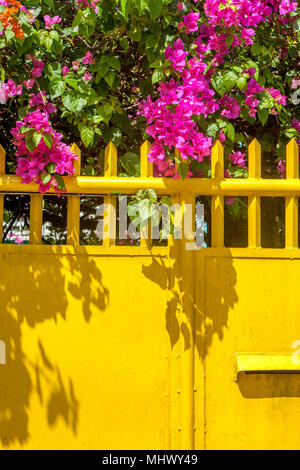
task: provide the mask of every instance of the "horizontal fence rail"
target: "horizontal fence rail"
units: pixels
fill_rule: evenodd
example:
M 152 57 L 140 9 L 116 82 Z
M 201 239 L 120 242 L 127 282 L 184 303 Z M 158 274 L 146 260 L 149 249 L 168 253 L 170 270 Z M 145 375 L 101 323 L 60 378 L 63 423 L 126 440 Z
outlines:
M 79 245 L 80 222 L 80 196 L 91 195 L 104 195 L 104 203 L 108 207 L 104 213 L 103 246 L 110 246 L 115 245 L 116 222 L 115 218 L 117 199 L 116 193 L 131 195 L 142 189 L 155 189 L 159 195 L 170 195 L 174 202 L 179 202 L 184 208 L 184 201 L 195 205 L 195 196 L 211 196 L 212 200 L 211 208 L 212 214 L 212 248 L 224 247 L 224 196 L 248 196 L 248 246 L 252 248 L 261 247 L 261 206 L 260 197 L 265 196 L 273 197 L 280 196 L 285 198 L 285 242 L 286 248 L 298 248 L 298 198 L 300 194 L 299 166 L 298 145 L 294 138 L 288 143 L 286 151 L 286 179 L 261 179 L 261 146 L 255 138 L 248 147 L 248 155 L 249 175 L 248 179 L 224 178 L 224 152 L 222 144 L 218 141 L 213 145 L 211 159 L 211 178 L 186 178 L 185 180 L 169 178 L 153 177 L 153 166 L 148 160 L 147 155 L 150 149 L 149 141 L 143 143 L 140 150 L 140 177 L 117 177 L 117 149 L 111 141 L 105 150 L 104 177 L 80 176 L 81 160 L 80 150 L 75 143 L 72 148 L 79 157 L 75 164 L 75 175 L 64 177 L 68 201 L 67 220 L 67 245 Z M 38 192 L 38 185 L 34 183 L 23 184 L 21 178 L 15 175 L 5 174 L 5 151 L 0 145 L 0 238 L 2 242 L 2 230 L 4 195 L 13 193 L 22 194 L 30 194 L 30 244 L 41 244 L 43 195 Z M 141 233 L 141 245 L 146 246 L 148 242 Z M 54 194 L 53 189 L 45 194 Z

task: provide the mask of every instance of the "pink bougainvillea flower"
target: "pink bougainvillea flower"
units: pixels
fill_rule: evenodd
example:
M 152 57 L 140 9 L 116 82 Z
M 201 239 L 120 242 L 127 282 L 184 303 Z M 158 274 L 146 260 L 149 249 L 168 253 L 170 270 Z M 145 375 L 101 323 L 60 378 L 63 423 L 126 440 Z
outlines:
M 87 72 L 84 73 L 83 81 L 87 82 L 91 80 L 92 80 L 93 77 L 92 74 L 91 74 Z
M 15 237 L 14 239 L 14 243 L 17 244 L 23 244 L 24 240 L 20 237 Z
M 91 8 L 96 12 L 94 13 L 98 13 L 98 9 L 96 5 L 100 0 L 78 0 L 79 5 L 84 8 L 90 7 Z
M 44 63 L 42 61 L 38 60 L 34 60 L 34 63 L 32 71 L 32 76 L 36 78 L 37 78 L 41 77 L 44 67 Z
M 53 25 L 60 23 L 63 20 L 58 16 L 50 17 L 49 15 L 45 15 L 44 18 L 45 25 L 46 29 L 52 29 Z
M 277 170 L 284 179 L 286 176 L 286 162 L 283 160 L 279 160 L 278 164 L 277 165 Z
M 293 118 L 291 123 L 293 127 L 297 130 L 297 131 L 300 135 L 300 120 L 299 120 L 295 118 Z
M 281 0 L 279 7 L 279 14 L 282 15 L 286 15 L 292 12 L 297 10 L 297 2 L 291 2 L 288 0 Z
M 282 105 L 286 105 L 286 101 L 287 97 L 281 94 L 279 90 L 278 89 L 270 88 L 266 89 L 266 90 L 274 99 L 278 104 Z
M 222 116 L 226 116 L 229 119 L 235 119 L 239 117 L 241 108 L 239 104 L 237 99 L 231 97 L 227 94 L 225 94 L 219 101 L 219 105 L 224 108 L 221 113 Z
M 76 60 L 72 62 L 72 68 L 75 72 L 76 71 L 79 69 L 79 60 L 76 59 Z
M 26 81 L 23 81 L 24 86 L 25 84 L 26 89 L 32 89 L 34 85 L 35 81 L 35 79 L 30 79 Z
M 69 67 L 65 66 L 63 67 L 62 68 L 62 73 L 63 77 L 67 75 L 69 72 Z
M 226 197 L 225 198 L 225 204 L 228 205 L 232 205 L 234 204 L 236 199 L 234 197 L 228 196 Z
M 93 62 L 93 55 L 89 50 L 84 57 L 81 62 L 85 65 L 92 64 Z
M 228 157 L 231 162 L 235 165 L 242 167 L 245 167 L 245 154 L 244 154 L 239 151 L 235 151 L 237 152 L 230 153 Z
M 10 79 L 5 83 L 4 82 L 4 86 L 6 97 L 9 98 L 13 97 L 17 95 L 22 95 L 23 88 L 21 83 L 20 85 L 19 85 L 14 82 L 14 80 Z
M 251 45 L 253 44 L 253 40 L 250 38 L 255 35 L 255 30 L 251 28 L 243 28 L 241 31 L 241 36 L 244 41 L 245 44 L 247 45 Z
M 198 31 L 198 22 L 200 15 L 200 13 L 196 12 L 190 12 L 190 13 L 184 16 L 183 19 L 183 23 L 180 24 L 181 27 L 185 27 L 185 30 L 187 34 Z
M 168 46 L 165 51 L 165 55 L 166 59 L 170 60 L 172 63 L 174 70 L 178 70 L 180 72 L 182 71 L 186 64 L 186 57 L 188 54 L 184 49 L 184 45 L 181 39 L 179 38 L 174 42 L 173 47 L 173 48 Z
M 222 130 L 220 130 L 218 138 L 218 140 L 222 143 L 226 141 L 226 137 L 224 131 Z

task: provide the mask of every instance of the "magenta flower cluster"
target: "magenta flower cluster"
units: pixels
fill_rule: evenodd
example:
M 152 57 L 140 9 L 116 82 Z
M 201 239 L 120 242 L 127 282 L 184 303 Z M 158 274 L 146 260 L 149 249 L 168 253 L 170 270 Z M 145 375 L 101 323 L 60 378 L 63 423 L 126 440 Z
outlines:
M 45 96 L 40 93 L 31 97 L 29 104 L 31 109 L 29 113 L 23 117 L 22 121 L 17 121 L 16 126 L 11 131 L 14 138 L 13 142 L 16 149 L 17 163 L 17 167 L 16 174 L 22 177 L 22 183 L 29 183 L 33 181 L 39 184 L 39 191 L 42 192 L 48 191 L 52 186 L 58 194 L 62 191 L 54 174 L 63 175 L 72 175 L 74 172 L 74 162 L 78 157 L 69 146 L 62 142 L 62 135 L 53 129 L 50 119 L 50 114 L 56 111 L 55 107 L 50 103 L 46 103 Z M 42 137 L 35 148 L 31 152 L 27 147 L 26 136 L 30 131 L 35 132 Z
M 138 114 L 145 116 L 147 123 L 147 132 L 154 140 L 148 157 L 151 162 L 155 162 L 159 173 L 178 177 L 174 162 L 174 155 L 180 155 L 181 159 L 190 161 L 194 159 L 200 162 L 210 154 L 212 139 L 199 129 L 198 120 L 212 115 L 216 118 L 222 116 L 230 120 L 238 119 L 243 105 L 251 117 L 255 117 L 262 93 L 271 97 L 276 105 L 286 105 L 286 97 L 274 88 L 265 89 L 254 77 L 256 70 L 253 66 L 242 72 L 242 77 L 247 80 L 245 90 L 231 96 L 228 92 L 218 99 L 212 85 L 212 78 L 225 61 L 224 57 L 229 53 L 229 49 L 243 45 L 247 46 L 253 44 L 253 38 L 256 33 L 255 29 L 259 24 L 268 20 L 274 15 L 283 25 L 288 22 L 287 15 L 297 9 L 297 2 L 287 0 L 206 0 L 203 5 L 207 21 L 200 23 L 200 14 L 191 10 L 178 25 L 178 29 L 187 34 L 198 33 L 188 51 L 180 37 L 172 45 L 166 48 L 165 55 L 173 71 L 169 80 L 161 83 L 157 89 L 158 97 L 155 101 L 149 97 L 139 104 Z M 245 167 L 244 160 L 245 155 L 234 151 L 229 158 L 233 164 Z M 185 4 L 181 2 L 177 4 L 178 13 L 186 9 Z M 219 137 L 222 142 L 226 139 L 223 130 Z

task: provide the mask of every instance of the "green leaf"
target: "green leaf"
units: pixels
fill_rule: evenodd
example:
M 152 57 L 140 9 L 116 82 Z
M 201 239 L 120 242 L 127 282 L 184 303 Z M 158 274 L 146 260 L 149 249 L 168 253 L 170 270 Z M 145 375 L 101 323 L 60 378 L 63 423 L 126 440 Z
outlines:
M 118 58 L 113 56 L 106 56 L 106 62 L 113 68 L 119 72 L 120 72 L 121 68 L 121 66 L 120 62 Z
M 47 65 L 47 73 L 51 76 L 61 76 L 61 72 L 62 68 L 60 63 L 56 62 L 52 62 Z
M 148 9 L 149 7 L 150 14 L 153 20 L 158 16 L 161 11 L 163 3 L 163 0 L 150 0 L 149 2 Z
M 163 70 L 159 69 L 157 69 L 157 71 L 156 69 L 152 75 L 152 84 L 156 83 L 157 82 L 158 82 L 163 79 L 164 75 L 164 74 Z
M 114 108 L 108 103 L 105 104 L 98 107 L 98 114 L 101 118 L 101 120 L 108 124 L 114 110 Z
M 40 142 L 42 138 L 42 135 L 37 132 L 34 132 L 32 139 L 34 144 L 35 144 L 35 148 L 37 147 Z
M 65 188 L 65 186 L 64 181 L 62 176 L 58 174 L 54 175 L 54 177 L 56 180 L 58 184 L 58 189 L 64 190 Z
M 78 92 L 74 91 L 75 92 L 65 94 L 62 96 L 62 100 L 63 104 L 70 112 L 79 113 L 80 113 L 87 103 L 87 99 L 84 96 L 84 95 Z
M 78 89 L 78 79 L 76 75 L 74 73 L 70 72 L 64 77 L 65 82 L 73 88 L 76 89 Z
M 44 134 L 43 137 L 44 142 L 50 150 L 51 146 L 52 148 L 53 139 L 51 135 L 49 134 Z
M 233 88 L 236 83 L 238 76 L 234 71 L 226 70 L 224 71 L 219 71 L 214 75 L 213 76 L 211 81 L 212 83 L 213 88 L 222 96 Z
M 130 0 L 121 0 L 121 9 L 124 17 L 127 22 L 128 16 L 128 15 L 130 7 Z
M 45 4 L 51 8 L 55 9 L 54 8 L 54 0 L 43 0 Z
M 233 142 L 235 141 L 235 130 L 234 126 L 230 123 L 228 123 L 226 128 L 225 129 L 225 133 L 228 138 Z
M 129 48 L 129 42 L 127 38 L 122 38 L 120 41 L 120 43 L 126 54 L 128 52 Z
M 267 120 L 268 120 L 269 114 L 268 110 L 266 109 L 261 109 L 259 110 L 258 111 L 258 116 L 259 120 L 263 126 L 264 126 Z
M 139 156 L 135 153 L 131 152 L 126 152 L 120 159 L 121 164 L 130 176 L 138 177 L 140 174 L 140 160 Z
M 81 129 L 80 133 L 82 142 L 84 143 L 85 147 L 87 147 L 91 144 L 92 144 L 94 137 L 94 130 L 91 128 L 87 126 L 85 126 Z
M 47 184 L 51 179 L 51 175 L 47 173 L 43 173 L 40 175 L 41 181 L 42 179 L 43 184 Z
M 147 6 L 148 2 L 147 0 L 135 0 L 135 4 L 140 14 L 144 11 Z
M 229 49 L 233 42 L 234 36 L 232 35 L 228 35 L 230 36 L 227 36 L 226 40 L 225 40 L 227 48 Z
M 109 86 L 112 87 L 115 79 L 115 75 L 113 71 L 111 70 L 109 70 L 104 77 L 104 79 Z
M 28 132 L 26 135 L 26 146 L 30 153 L 32 153 L 36 146 L 33 140 L 33 134 L 32 132 Z
M 48 163 L 46 167 L 47 171 L 47 172 L 51 174 L 55 172 L 56 166 L 56 164 L 52 162 L 50 163 Z
M 253 45 L 252 43 L 251 49 L 251 53 L 254 55 L 260 55 L 262 51 L 262 47 L 263 47 L 262 45 L 258 43 L 254 43 Z
M 244 77 L 242 76 L 238 78 L 236 82 L 237 87 L 241 90 L 246 88 L 247 83 L 247 79 Z
M 180 163 L 178 169 L 178 171 L 179 175 L 183 178 L 181 179 L 185 179 L 188 173 L 188 166 L 184 163 Z
M 65 82 L 63 81 L 61 77 L 53 76 L 49 84 L 49 92 L 52 99 L 56 98 L 60 96 L 64 93 L 66 86 Z

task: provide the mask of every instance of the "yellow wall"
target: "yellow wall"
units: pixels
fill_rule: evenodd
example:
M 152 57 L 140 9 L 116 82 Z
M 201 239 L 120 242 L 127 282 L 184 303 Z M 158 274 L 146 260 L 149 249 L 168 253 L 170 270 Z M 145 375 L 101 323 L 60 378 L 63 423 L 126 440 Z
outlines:
M 235 354 L 243 352 L 252 355 L 262 353 L 293 354 L 292 342 L 300 338 L 298 295 L 300 250 L 226 249 L 205 249 L 192 253 L 188 266 L 196 265 L 185 283 L 180 276 L 180 269 L 185 270 L 184 262 L 179 267 L 173 252 L 169 263 L 167 248 L 154 248 L 152 254 L 143 247 L 73 247 L 1 246 L 0 251 L 0 302 L 1 308 L 0 339 L 5 341 L 7 349 L 7 365 L 0 365 L 0 441 L 2 449 L 178 449 L 187 447 L 189 432 L 195 435 L 194 447 L 198 449 L 261 449 L 300 448 L 300 440 L 297 431 L 300 414 L 300 375 L 272 373 L 237 374 Z M 194 401 L 189 409 L 189 389 L 191 382 Z M 194 336 L 190 334 L 191 312 L 194 316 Z M 194 288 L 195 301 L 189 304 L 189 297 Z M 193 369 L 189 368 L 190 353 L 193 358 Z
M 212 177 L 181 180 L 154 178 L 147 157 L 149 142 L 141 146 L 141 178 L 117 178 L 117 151 L 111 142 L 105 149 L 105 177 L 80 177 L 80 159 L 76 165 L 76 175 L 65 179 L 68 192 L 67 246 L 41 246 L 42 195 L 37 194 L 37 184 L 24 185 L 17 176 L 0 174 L 0 222 L 3 217 L 4 193 L 30 192 L 30 246 L 0 245 L 0 340 L 6 344 L 7 364 L 0 364 L 0 446 L 5 449 L 254 449 L 300 448 L 300 438 L 297 431 L 300 415 L 300 365 L 292 362 L 293 342 L 300 340 L 299 303 L 298 194 L 298 144 L 292 139 L 287 146 L 287 180 L 262 180 L 260 172 L 260 145 L 255 139 L 249 146 L 249 179 L 224 179 L 223 146 L 217 141 L 212 150 Z M 116 221 L 110 209 L 116 204 L 114 193 L 134 194 L 137 190 L 151 188 L 168 195 L 184 209 L 186 204 L 194 205 L 197 194 L 211 196 L 212 222 L 212 248 L 192 251 L 185 250 L 185 240 L 170 242 L 170 247 L 147 249 L 147 240 L 141 237 L 141 247 L 117 247 L 113 235 Z M 104 200 L 111 205 L 104 215 L 104 241 L 101 247 L 79 247 L 80 194 L 105 194 Z M 260 196 L 285 196 L 285 249 L 261 249 Z M 224 199 L 226 195 L 248 195 L 248 248 L 224 249 Z M 0 173 L 4 171 L 4 151 L 0 145 Z
M 56 255 L 50 247 L 1 247 L 0 300 L 1 315 L 0 338 L 7 344 L 7 365 L 0 365 L 0 440 L 2 448 L 49 449 L 169 448 L 169 364 L 168 360 L 169 340 L 166 328 L 166 292 L 144 275 L 162 277 L 160 272 L 151 267 L 152 257 L 123 257 L 87 255 L 83 247 L 81 255 Z M 66 248 L 64 252 L 71 252 L 73 248 Z

